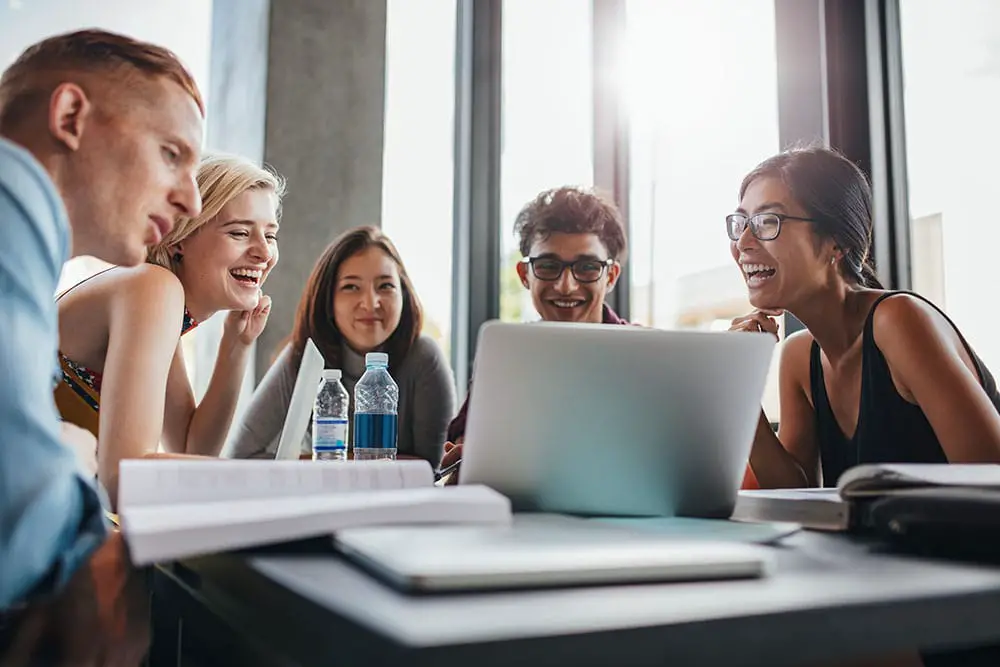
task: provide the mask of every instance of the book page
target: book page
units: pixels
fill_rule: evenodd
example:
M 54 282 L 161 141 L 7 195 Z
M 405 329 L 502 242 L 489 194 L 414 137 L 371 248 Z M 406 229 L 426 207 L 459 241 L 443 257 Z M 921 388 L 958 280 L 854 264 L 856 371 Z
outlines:
M 327 461 L 219 460 L 156 460 L 134 459 L 120 462 L 119 510 L 130 507 L 166 504 L 291 497 L 344 492 L 429 487 L 433 487 L 433 472 L 429 463 L 424 460 L 331 462 Z
M 386 490 L 363 493 L 326 493 L 308 497 L 254 498 L 193 503 L 134 505 L 121 511 L 122 529 L 134 563 L 140 565 L 247 547 L 333 534 L 338 529 L 357 526 L 467 523 L 481 525 L 508 525 L 512 520 L 510 501 L 498 492 L 481 485 L 466 485 L 439 489 L 434 487 Z

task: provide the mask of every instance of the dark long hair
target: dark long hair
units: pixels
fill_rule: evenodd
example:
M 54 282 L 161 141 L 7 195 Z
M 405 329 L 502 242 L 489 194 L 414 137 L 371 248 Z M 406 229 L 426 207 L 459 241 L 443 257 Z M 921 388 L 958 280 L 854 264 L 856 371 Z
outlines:
M 399 271 L 403 296 L 402 311 L 399 324 L 381 348 L 389 354 L 390 372 L 403 362 L 412 345 L 420 334 L 423 322 L 422 308 L 398 251 L 390 239 L 378 227 L 364 226 L 348 230 L 327 247 L 315 265 L 305 288 L 297 310 L 294 327 L 291 337 L 293 360 L 300 361 L 307 339 L 311 338 L 323 355 L 326 368 L 342 368 L 341 350 L 343 336 L 335 322 L 333 304 L 338 270 L 345 260 L 371 247 L 378 247 L 396 263 Z
M 843 274 L 858 285 L 878 289 L 884 289 L 877 277 L 870 256 L 872 237 L 872 193 L 868 178 L 855 164 L 836 151 L 825 147 L 811 146 L 790 149 L 769 158 L 760 164 L 743 179 L 739 194 L 741 200 L 752 182 L 761 177 L 779 178 L 786 186 L 796 201 L 804 207 L 820 235 L 832 239 L 840 248 L 844 255 L 841 265 Z

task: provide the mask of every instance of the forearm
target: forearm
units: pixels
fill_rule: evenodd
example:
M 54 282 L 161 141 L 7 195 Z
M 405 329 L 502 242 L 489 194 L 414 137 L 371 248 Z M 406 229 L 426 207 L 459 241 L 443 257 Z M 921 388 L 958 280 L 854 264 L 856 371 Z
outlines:
M 801 488 L 815 485 L 798 461 L 785 449 L 771 427 L 766 415 L 761 411 L 750 456 L 750 466 L 761 488 Z
M 251 346 L 229 341 L 224 337 L 209 386 L 203 399 L 194 411 L 188 429 L 184 453 L 205 456 L 219 456 L 228 434 L 251 353 Z

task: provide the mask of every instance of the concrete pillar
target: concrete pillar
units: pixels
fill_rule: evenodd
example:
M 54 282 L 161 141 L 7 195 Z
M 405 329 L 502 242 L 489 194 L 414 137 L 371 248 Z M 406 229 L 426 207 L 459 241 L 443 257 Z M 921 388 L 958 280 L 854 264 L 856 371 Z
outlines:
M 385 60 L 386 0 L 271 0 L 267 65 L 267 103 L 264 159 L 289 180 L 279 240 L 280 260 L 265 286 L 273 301 L 270 322 L 258 342 L 256 371 L 258 379 L 265 373 L 279 343 L 291 332 L 296 308 L 312 266 L 326 245 L 342 231 L 360 224 L 380 224 L 381 210 Z

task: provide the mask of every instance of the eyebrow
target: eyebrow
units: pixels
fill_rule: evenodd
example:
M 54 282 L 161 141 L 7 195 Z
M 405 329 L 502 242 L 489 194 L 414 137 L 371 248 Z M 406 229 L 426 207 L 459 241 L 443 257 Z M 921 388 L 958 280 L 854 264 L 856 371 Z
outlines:
M 787 208 L 780 202 L 767 202 L 762 205 L 757 207 L 756 212 L 769 211 L 777 209 L 783 211 Z M 746 215 L 747 213 L 743 207 L 738 207 L 736 211 L 738 213 Z
M 224 228 L 232 225 L 253 226 L 256 224 L 254 221 L 245 219 L 233 219 L 222 224 L 222 228 Z M 266 229 L 279 229 L 279 224 L 273 221 L 265 224 Z
M 363 280 L 362 276 L 352 275 L 347 275 L 340 278 L 341 281 L 354 280 Z M 375 277 L 375 280 L 393 280 L 396 278 L 394 276 L 385 274 Z
M 581 254 L 576 256 L 573 260 L 568 260 L 571 261 L 590 260 L 602 262 L 607 260 L 593 254 Z M 560 256 L 555 253 L 545 253 L 534 257 L 537 259 L 555 259 L 561 261 L 563 261 Z

